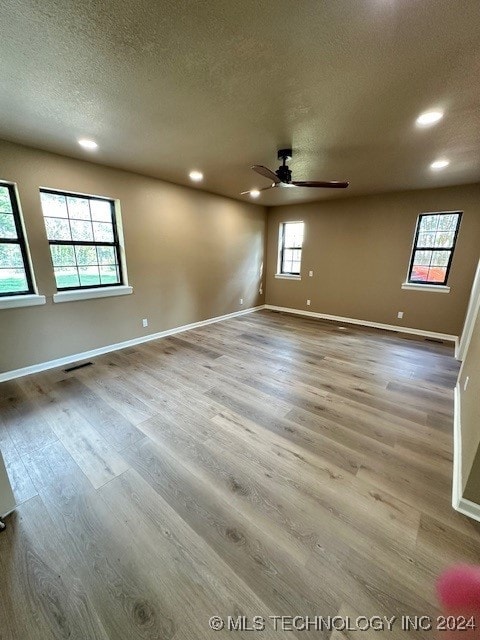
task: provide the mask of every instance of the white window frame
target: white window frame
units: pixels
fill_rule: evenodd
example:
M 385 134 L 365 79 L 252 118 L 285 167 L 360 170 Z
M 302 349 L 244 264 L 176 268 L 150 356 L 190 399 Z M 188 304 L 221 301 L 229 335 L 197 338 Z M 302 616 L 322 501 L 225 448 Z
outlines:
M 277 258 L 277 270 L 275 276 L 276 279 L 294 280 L 301 280 L 301 272 L 303 256 L 303 249 L 305 238 L 305 222 L 302 220 L 290 220 L 286 221 L 282 221 L 279 225 L 278 247 Z M 304 234 L 301 248 L 298 248 L 301 252 L 300 267 L 300 273 L 297 274 L 282 272 L 282 259 L 284 247 L 284 229 L 286 224 L 303 224 Z

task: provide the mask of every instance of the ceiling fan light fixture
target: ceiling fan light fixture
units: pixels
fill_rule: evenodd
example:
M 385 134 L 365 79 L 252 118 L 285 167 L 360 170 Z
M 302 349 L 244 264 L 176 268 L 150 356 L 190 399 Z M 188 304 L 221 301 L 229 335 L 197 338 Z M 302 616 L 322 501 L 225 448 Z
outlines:
M 443 111 L 439 110 L 432 110 L 423 113 L 419 115 L 416 121 L 417 126 L 422 127 L 426 127 L 431 126 L 438 123 L 443 117 Z
M 78 144 L 82 147 L 88 150 L 95 150 L 98 148 L 98 144 L 94 141 L 90 139 L 85 139 L 83 138 L 78 140 Z
M 440 159 L 435 161 L 430 164 L 430 169 L 434 171 L 442 170 L 450 164 L 450 161 L 447 159 Z
M 192 170 L 189 174 L 190 179 L 195 182 L 199 182 L 203 180 L 203 173 L 200 173 L 202 172 L 196 170 Z

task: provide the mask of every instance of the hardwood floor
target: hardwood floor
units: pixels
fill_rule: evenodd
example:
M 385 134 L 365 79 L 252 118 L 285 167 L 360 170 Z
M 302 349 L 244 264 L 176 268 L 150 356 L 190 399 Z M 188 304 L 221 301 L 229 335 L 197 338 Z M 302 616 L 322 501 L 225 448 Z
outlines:
M 67 374 L 59 369 L 0 385 L 0 444 L 19 505 L 0 537 L 0 639 L 9 640 L 80 639 L 84 640 L 191 639 L 231 637 L 232 632 L 209 630 L 209 616 L 263 616 L 267 622 L 261 638 L 293 637 L 356 638 L 358 633 L 346 630 L 281 631 L 268 616 L 351 616 L 350 626 L 357 616 L 438 615 L 433 583 L 441 569 L 455 562 L 480 562 L 480 531 L 476 524 L 451 509 L 453 390 L 458 370 L 451 346 L 404 336 L 263 311 L 100 357 L 90 366 Z M 434 632 L 402 632 L 399 619 L 387 638 L 434 637 Z M 379 633 L 370 629 L 361 638 L 379 638 Z M 233 637 L 250 638 L 253 633 L 237 631 Z

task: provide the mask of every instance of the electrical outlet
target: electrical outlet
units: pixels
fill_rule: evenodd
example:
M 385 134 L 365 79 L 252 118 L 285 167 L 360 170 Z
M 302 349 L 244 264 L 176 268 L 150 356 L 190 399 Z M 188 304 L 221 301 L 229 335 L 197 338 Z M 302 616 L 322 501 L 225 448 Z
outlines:
M 464 383 L 464 391 L 466 391 L 469 381 L 469 376 L 467 376 Z
M 311 300 L 309 299 L 308 298 L 306 302 L 307 306 L 310 306 L 311 304 Z
M 243 305 L 243 298 L 240 298 L 240 305 Z
M 309 273 L 309 277 L 313 277 L 313 270 L 310 270 Z
M 399 311 L 397 314 L 397 318 L 402 319 L 403 317 L 403 311 Z
M 148 327 L 148 320 L 149 319 L 145 318 L 142 320 L 143 328 Z

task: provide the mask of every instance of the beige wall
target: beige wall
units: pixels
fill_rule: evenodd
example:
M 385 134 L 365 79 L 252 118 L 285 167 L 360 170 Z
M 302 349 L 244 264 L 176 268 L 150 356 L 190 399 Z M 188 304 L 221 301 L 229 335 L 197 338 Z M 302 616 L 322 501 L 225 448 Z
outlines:
M 480 184 L 456 187 L 376 195 L 273 208 L 268 210 L 267 287 L 267 304 L 316 312 L 455 335 L 460 335 L 480 250 Z M 406 277 L 417 216 L 422 212 L 459 209 L 464 213 L 449 280 L 450 294 L 402 290 L 401 285 Z M 280 222 L 302 220 L 306 223 L 301 281 L 289 281 L 274 278 L 277 267 L 278 231 Z M 397 311 L 405 312 L 402 320 L 397 319 Z M 314 277 L 308 277 L 308 270 L 314 270 Z M 307 307 L 306 299 L 311 299 L 311 306 Z
M 0 141 L 0 179 L 15 182 L 18 187 L 39 293 L 47 295 L 47 304 L 42 306 L 0 310 L 0 372 L 23 367 L 262 304 L 265 300 L 259 293 L 265 236 L 265 209 L 257 205 L 244 204 L 230 199 L 136 175 Z M 129 281 L 135 292 L 127 296 L 53 304 L 52 297 L 56 290 L 41 210 L 38 190 L 40 186 L 119 198 L 121 205 Z M 148 329 L 142 327 L 142 318 L 148 318 Z

